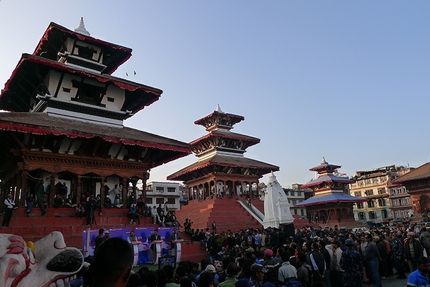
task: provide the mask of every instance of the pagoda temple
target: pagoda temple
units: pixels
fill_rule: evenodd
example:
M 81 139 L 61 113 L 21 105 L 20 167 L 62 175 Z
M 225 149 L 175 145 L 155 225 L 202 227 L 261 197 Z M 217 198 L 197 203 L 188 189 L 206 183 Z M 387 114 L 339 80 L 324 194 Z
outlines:
M 73 31 L 51 22 L 32 54 L 23 54 L 0 95 L 0 109 L 7 111 L 0 114 L 0 158 L 1 202 L 7 193 L 12 192 L 15 200 L 23 207 L 27 194 L 35 192 L 36 184 L 42 184 L 44 192 L 49 195 L 51 206 L 55 194 L 63 185 L 75 201 L 79 200 L 82 193 L 101 194 L 109 189 L 116 188 L 125 202 L 126 196 L 130 189 L 135 189 L 138 180 L 143 180 L 143 187 L 149 175 L 150 169 L 191 153 L 192 149 L 189 144 L 124 126 L 124 121 L 160 98 L 162 90 L 113 76 L 112 73 L 131 56 L 131 49 L 91 37 L 81 18 L 79 27 Z
M 333 227 L 336 225 L 348 228 L 357 226 L 359 224 L 354 220 L 353 207 L 354 203 L 359 202 L 365 202 L 365 199 L 352 196 L 348 194 L 348 184 L 356 182 L 345 177 L 336 176 L 337 170 L 342 166 L 327 163 L 324 157 L 320 165 L 309 169 L 318 173 L 318 178 L 315 179 L 302 186 L 302 188 L 310 188 L 315 195 L 300 203 L 295 205 L 295 207 L 306 207 L 309 221 L 311 223 Z
M 194 152 L 198 158 L 197 162 L 167 177 L 167 179 L 183 181 L 189 189 L 189 193 L 190 199 L 203 199 L 209 196 L 224 194 L 225 195 L 240 195 L 248 192 L 257 191 L 258 180 L 265 174 L 279 170 L 278 166 L 273 165 L 244 157 L 247 148 L 259 143 L 261 139 L 236 133 L 231 131 L 234 125 L 244 120 L 243 116 L 223 112 L 218 105 L 215 111 L 207 116 L 195 121 L 195 124 L 204 126 L 209 133 L 190 143 Z

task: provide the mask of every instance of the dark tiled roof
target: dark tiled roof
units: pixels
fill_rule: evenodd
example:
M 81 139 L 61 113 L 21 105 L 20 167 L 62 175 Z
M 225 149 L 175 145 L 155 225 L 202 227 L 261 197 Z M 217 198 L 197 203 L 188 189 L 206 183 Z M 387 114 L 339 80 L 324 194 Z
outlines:
M 191 148 L 189 144 L 172 139 L 160 136 L 135 129 L 127 127 L 122 128 L 103 125 L 51 116 L 45 113 L 23 113 L 16 112 L 12 113 L 0 113 L 0 130 L 15 131 L 27 133 L 43 134 L 64 135 L 75 138 L 80 137 L 87 138 L 100 137 L 107 141 L 119 143 L 120 142 L 125 145 L 136 145 L 178 152 L 184 155 L 191 153 Z
M 394 180 L 393 183 L 402 183 L 410 181 L 420 180 L 430 178 L 430 162 L 428 162 L 404 175 Z
M 234 139 L 246 141 L 256 144 L 260 142 L 260 139 L 253 137 L 241 134 L 235 133 L 229 131 L 225 131 L 215 130 L 210 133 L 195 140 L 190 143 L 192 145 L 199 142 L 203 140 L 214 136 L 218 136 L 230 139 Z
M 316 196 L 309 198 L 306 200 L 298 204 L 294 205 L 294 207 L 302 207 L 318 205 L 322 205 L 330 203 L 347 203 L 364 202 L 367 200 L 362 198 L 352 196 L 344 193 L 336 192 L 337 193 L 333 193 L 326 195 Z
M 278 171 L 280 167 L 273 165 L 269 164 L 255 160 L 242 157 L 234 157 L 218 155 L 214 155 L 214 156 L 201 161 L 199 161 L 167 177 L 168 180 L 180 180 L 179 178 L 183 175 L 212 165 L 237 167 L 250 168 L 262 169 L 267 170 L 267 173 L 271 171 Z
M 348 184 L 350 183 L 354 183 L 355 181 L 349 179 L 344 177 L 339 177 L 332 175 L 326 175 L 328 176 L 323 176 L 313 180 L 303 185 L 302 184 L 302 188 L 307 188 L 315 186 L 325 182 L 336 182 Z

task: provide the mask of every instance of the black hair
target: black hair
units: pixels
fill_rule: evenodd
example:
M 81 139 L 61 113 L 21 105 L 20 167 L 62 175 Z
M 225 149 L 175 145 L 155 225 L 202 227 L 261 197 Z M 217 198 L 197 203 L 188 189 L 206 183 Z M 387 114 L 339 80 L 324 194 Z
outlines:
M 120 238 L 109 238 L 100 244 L 95 253 L 94 259 L 90 267 L 93 278 L 95 284 L 114 284 L 120 279 L 124 272 L 128 270 L 131 271 L 134 257 L 134 253 L 130 244 L 126 241 Z

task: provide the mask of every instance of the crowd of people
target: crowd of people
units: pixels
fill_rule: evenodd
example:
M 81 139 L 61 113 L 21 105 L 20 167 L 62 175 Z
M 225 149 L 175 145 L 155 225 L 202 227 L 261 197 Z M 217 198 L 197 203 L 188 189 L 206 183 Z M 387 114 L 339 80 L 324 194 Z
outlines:
M 237 232 L 210 232 L 209 227 L 205 230 L 201 229 L 191 230 L 192 239 L 201 243 L 202 248 L 206 249 L 212 261 L 221 260 L 225 258 L 236 259 L 241 254 L 257 263 L 261 263 L 270 274 L 264 278 L 276 285 L 307 286 L 312 286 L 312 282 L 324 282 L 325 286 L 359 286 L 363 283 L 371 284 L 376 287 L 382 286 L 382 282 L 390 277 L 396 276 L 396 279 L 406 279 L 406 273 L 411 273 L 429 267 L 426 258 L 430 251 L 430 234 L 424 224 L 416 224 L 406 227 L 390 227 L 360 228 L 352 230 L 340 229 L 336 226 L 332 228 L 317 228 L 309 227 L 295 230 L 294 234 L 287 236 L 287 232 L 276 229 L 268 229 L 264 230 L 254 229 L 241 230 Z M 269 276 L 273 270 L 289 270 L 278 281 L 274 280 L 275 275 Z
M 81 272 L 81 285 L 69 285 L 74 286 L 185 287 L 271 287 L 279 286 L 292 287 L 322 287 L 361 286 L 365 283 L 378 287 L 389 277 L 395 276 L 399 279 L 405 279 L 408 272 L 407 286 L 430 286 L 430 262 L 426 257 L 430 249 L 430 233 L 422 223 L 406 227 L 361 228 L 352 230 L 333 228 L 315 228 L 309 227 L 295 230 L 293 235 L 288 236 L 286 230 L 271 228 L 263 230 L 257 229 L 243 229 L 236 232 L 228 231 L 218 233 L 207 228 L 199 240 L 209 256 L 198 262 L 182 261 L 175 267 L 167 265 L 156 271 L 150 271 L 145 265 L 137 273 L 132 272 L 132 258 L 127 262 L 127 266 L 118 267 L 117 277 L 97 279 L 98 268 L 103 269 L 98 258 L 103 258 L 103 264 L 124 264 L 125 261 L 112 262 L 101 252 L 109 252 L 110 248 L 116 248 L 112 244 L 119 244 L 123 253 L 114 256 L 123 256 L 127 255 L 125 244 L 132 248 L 131 240 L 120 243 L 118 238 L 114 243 L 110 237 L 98 239 L 94 258 L 88 270 L 96 268 L 96 272 Z

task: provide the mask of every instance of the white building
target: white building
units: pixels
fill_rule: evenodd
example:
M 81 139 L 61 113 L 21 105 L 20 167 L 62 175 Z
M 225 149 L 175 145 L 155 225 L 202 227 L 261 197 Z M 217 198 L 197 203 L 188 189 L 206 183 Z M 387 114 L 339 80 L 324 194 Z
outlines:
M 291 214 L 294 215 L 298 215 L 302 217 L 302 218 L 306 218 L 306 208 L 304 207 L 297 208 L 293 206 L 299 203 L 310 197 L 310 195 L 312 192 L 308 189 L 301 189 L 301 184 L 296 183 L 292 185 L 292 188 L 283 188 L 284 191 L 288 199 L 288 201 L 291 207 Z
M 164 204 L 167 200 L 169 210 L 180 210 L 180 198 L 182 197 L 182 193 L 180 189 L 180 186 L 178 182 L 169 182 L 148 182 L 146 185 L 146 205 L 153 207 L 155 206 L 158 207 L 160 203 L 164 208 Z

